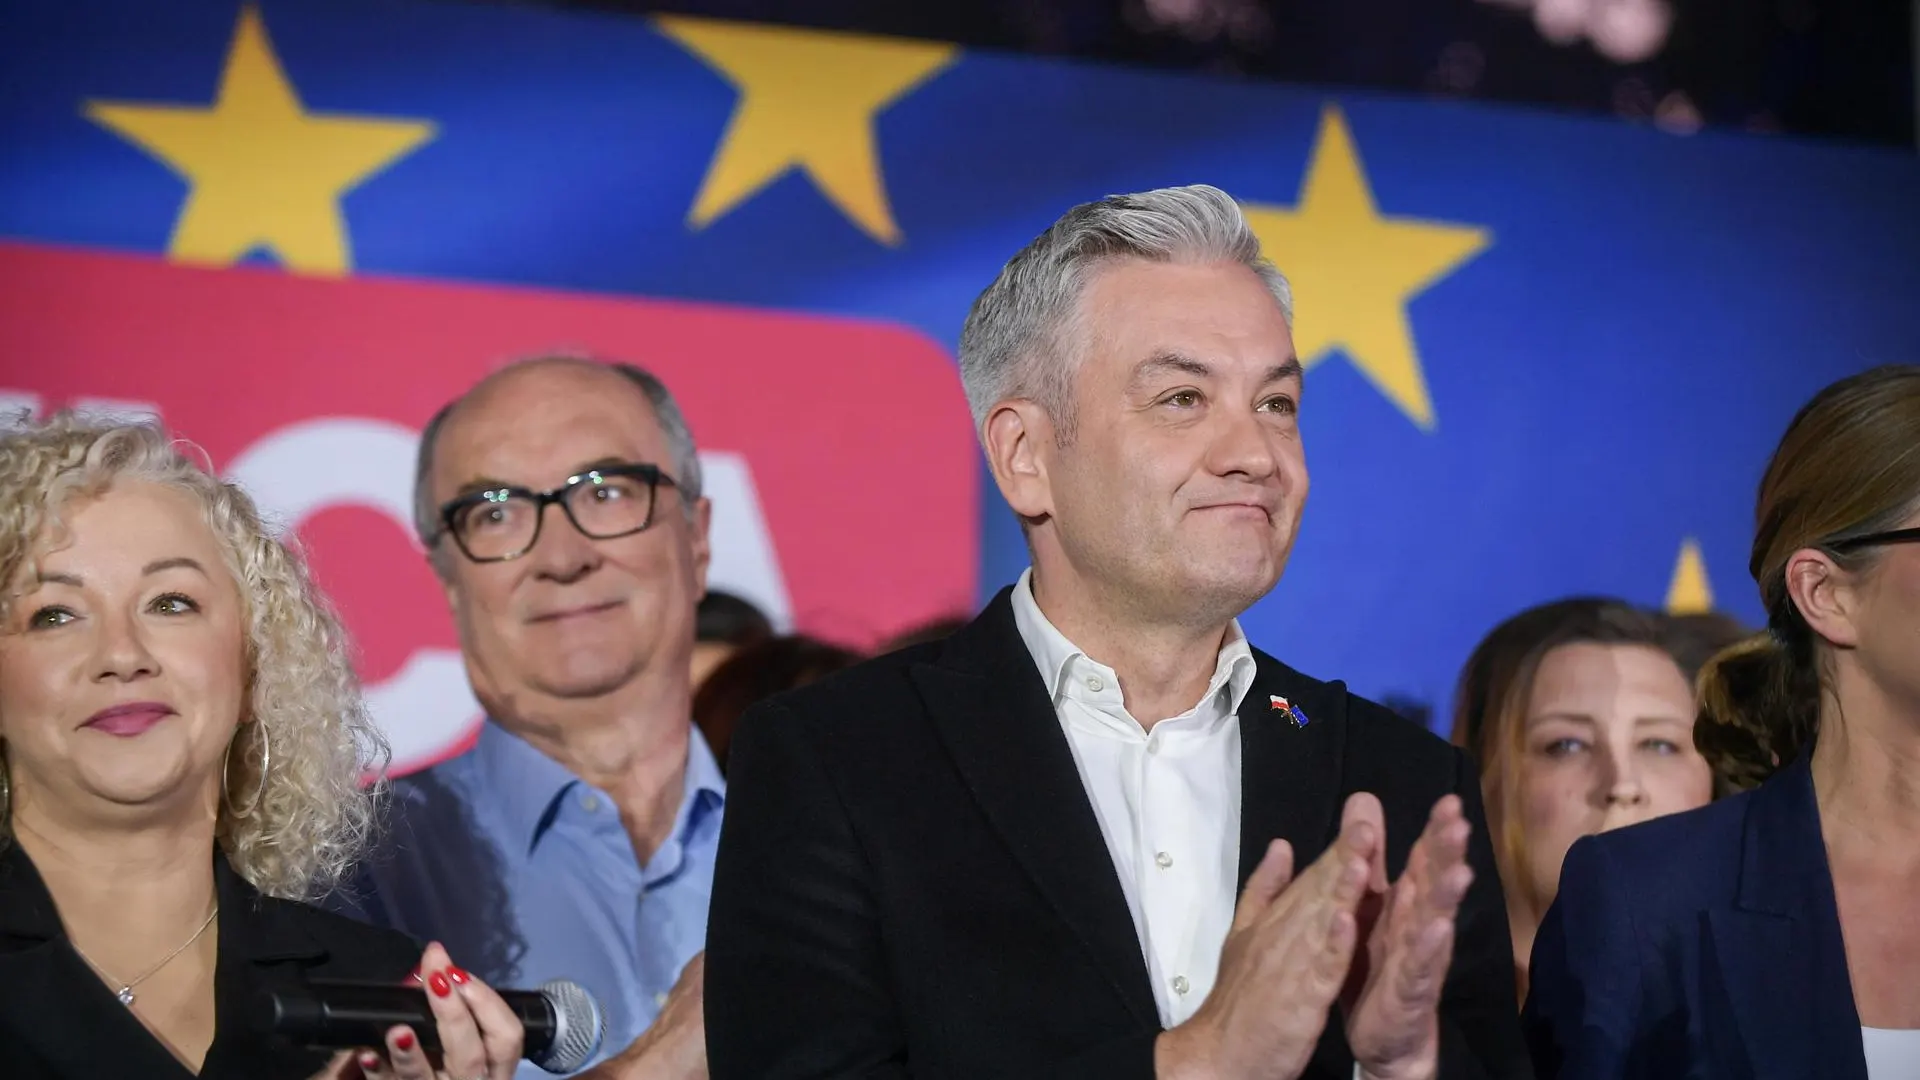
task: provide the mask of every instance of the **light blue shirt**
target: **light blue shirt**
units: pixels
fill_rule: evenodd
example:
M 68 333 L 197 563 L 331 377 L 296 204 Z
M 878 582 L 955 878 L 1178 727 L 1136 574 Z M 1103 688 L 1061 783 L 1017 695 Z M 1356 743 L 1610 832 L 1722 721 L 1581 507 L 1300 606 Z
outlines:
M 692 731 L 682 799 L 668 839 L 645 865 L 640 865 L 612 800 L 518 737 L 489 721 L 469 752 L 395 782 L 391 827 L 359 871 L 358 883 L 332 903 L 338 910 L 447 946 L 454 962 L 498 988 L 533 989 L 551 978 L 570 979 L 586 988 L 602 1006 L 606 1027 L 596 1062 L 623 1050 L 651 1024 L 685 964 L 704 947 L 706 921 L 726 787 L 712 753 L 697 729 Z M 523 1064 L 522 1080 L 549 1075 Z

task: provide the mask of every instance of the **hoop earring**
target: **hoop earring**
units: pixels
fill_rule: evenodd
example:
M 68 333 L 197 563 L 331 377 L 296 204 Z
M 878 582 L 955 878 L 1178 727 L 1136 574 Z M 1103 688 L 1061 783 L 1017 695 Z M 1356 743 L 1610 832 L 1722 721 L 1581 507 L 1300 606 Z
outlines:
M 256 720 L 251 726 L 258 730 L 262 748 L 262 758 L 256 791 L 244 810 L 236 809 L 232 804 L 228 773 L 231 761 L 232 745 L 231 741 L 222 765 L 222 797 L 230 814 L 236 818 L 250 817 L 257 809 L 263 797 L 270 765 L 270 733 L 264 722 Z

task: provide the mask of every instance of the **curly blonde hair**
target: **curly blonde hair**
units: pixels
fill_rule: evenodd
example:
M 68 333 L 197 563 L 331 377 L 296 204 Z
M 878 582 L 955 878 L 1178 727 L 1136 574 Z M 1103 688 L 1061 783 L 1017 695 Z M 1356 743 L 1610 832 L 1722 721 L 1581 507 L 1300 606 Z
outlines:
M 303 901 L 323 895 L 342 879 L 368 840 L 382 788 L 361 784 L 363 769 L 384 767 L 388 746 L 367 713 L 340 622 L 318 593 L 298 555 L 268 532 L 250 495 L 197 464 L 154 423 L 103 422 L 64 412 L 41 422 L 23 421 L 0 432 L 0 588 L 0 620 L 8 618 L 19 595 L 12 587 L 30 568 L 37 546 L 60 527 L 58 511 L 73 499 L 97 496 L 118 480 L 154 481 L 196 496 L 241 594 L 246 641 L 247 711 L 229 746 L 216 825 L 216 840 L 234 869 L 263 894 Z M 10 836 L 11 807 L 0 791 L 0 844 Z M 0 770 L 6 767 L 4 742 L 0 742 Z

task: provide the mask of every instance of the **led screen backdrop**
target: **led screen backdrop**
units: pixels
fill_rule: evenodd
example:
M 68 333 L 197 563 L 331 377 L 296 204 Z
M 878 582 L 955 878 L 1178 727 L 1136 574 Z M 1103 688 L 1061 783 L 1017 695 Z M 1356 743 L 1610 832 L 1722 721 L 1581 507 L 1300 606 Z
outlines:
M 1312 496 L 1288 578 L 1245 621 L 1253 640 L 1309 672 L 1441 705 L 1478 634 L 1520 606 L 1577 591 L 1759 614 L 1744 569 L 1753 487 L 1771 445 L 1798 404 L 1825 381 L 1876 362 L 1916 359 L 1920 316 L 1920 163 L 1909 153 L 1716 133 L 1685 136 L 1582 118 L 960 52 L 947 45 L 674 18 L 647 20 L 481 4 L 288 0 L 260 4 L 8 0 L 0 104 L 0 391 L 13 405 L 157 411 L 297 530 L 356 633 L 377 710 L 409 768 L 461 744 L 476 719 L 440 594 L 405 527 L 415 433 L 442 402 L 506 358 L 549 349 L 588 351 L 655 367 L 682 396 L 710 471 L 717 533 L 714 582 L 760 601 L 783 624 L 862 644 L 991 596 L 1025 565 L 1017 528 L 981 472 L 951 355 L 966 308 L 1007 257 L 1071 204 L 1113 192 L 1206 181 L 1235 193 L 1296 289 Z

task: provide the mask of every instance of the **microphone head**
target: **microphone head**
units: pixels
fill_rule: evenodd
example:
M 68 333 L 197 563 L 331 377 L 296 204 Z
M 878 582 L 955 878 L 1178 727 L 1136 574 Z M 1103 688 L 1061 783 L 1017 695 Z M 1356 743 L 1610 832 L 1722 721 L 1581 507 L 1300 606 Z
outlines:
M 564 979 L 555 979 L 542 984 L 539 991 L 554 1008 L 555 1030 L 550 1044 L 538 1056 L 528 1055 L 535 1065 L 550 1073 L 565 1074 L 582 1069 L 598 1049 L 602 1040 L 604 1020 L 596 1000 L 580 984 Z

